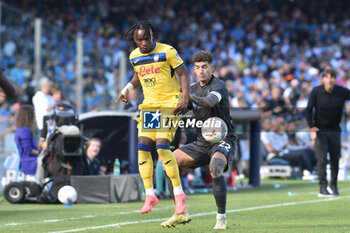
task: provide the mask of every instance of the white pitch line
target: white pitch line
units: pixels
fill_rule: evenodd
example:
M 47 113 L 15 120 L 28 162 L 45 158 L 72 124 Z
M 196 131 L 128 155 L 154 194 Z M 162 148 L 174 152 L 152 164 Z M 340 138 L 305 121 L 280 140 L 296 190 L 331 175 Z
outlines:
M 63 219 L 55 219 L 45 220 L 42 222 L 47 223 L 57 222 L 66 221 L 77 220 L 87 218 L 93 218 L 98 216 L 92 215 L 85 215 L 87 216 L 75 217 Z
M 318 192 L 312 191 L 314 192 L 294 192 L 286 187 L 287 188 L 283 188 L 285 192 L 286 191 L 288 194 L 289 192 L 293 195 L 290 196 L 298 196 L 313 195 L 317 196 Z M 339 190 L 341 192 L 345 191 L 349 191 L 350 189 L 350 188 L 341 188 L 343 189 Z
M 14 226 L 23 225 L 20 223 L 9 223 L 4 225 L 8 226 Z
M 256 210 L 270 208 L 272 208 L 290 206 L 304 204 L 316 203 L 321 202 L 326 202 L 333 201 L 341 199 L 350 198 L 350 195 L 347 196 L 335 197 L 323 199 L 313 200 L 308 201 L 292 202 L 282 203 L 270 205 L 252 207 L 240 209 L 235 209 L 226 211 L 227 213 L 240 212 Z M 113 227 L 119 227 L 125 225 L 138 224 L 142 223 L 155 222 L 167 220 L 169 218 L 159 218 L 157 219 L 141 220 L 137 221 L 125 222 L 111 224 L 99 226 L 93 226 L 81 228 L 65 230 L 60 231 L 50 232 L 48 233 L 61 233 L 74 232 L 90 230 Z M 191 217 L 196 217 L 216 214 L 216 212 L 205 212 L 207 213 L 203 213 L 191 214 Z
M 86 215 L 78 217 L 65 218 L 59 219 L 48 219 L 40 221 L 35 222 L 15 223 L 8 223 L 3 226 L 17 226 L 31 224 L 39 224 L 46 223 L 61 222 L 74 220 L 78 220 L 88 218 L 93 218 L 102 217 L 109 216 L 107 217 L 113 216 L 122 215 L 139 213 L 140 210 L 138 209 L 136 210 L 126 211 L 120 212 L 116 212 L 112 214 L 92 215 Z M 171 205 L 165 205 L 167 206 L 160 207 L 156 207 L 151 210 L 155 211 L 167 209 L 173 208 L 173 206 Z M 1 224 L 0 227 L 2 227 Z

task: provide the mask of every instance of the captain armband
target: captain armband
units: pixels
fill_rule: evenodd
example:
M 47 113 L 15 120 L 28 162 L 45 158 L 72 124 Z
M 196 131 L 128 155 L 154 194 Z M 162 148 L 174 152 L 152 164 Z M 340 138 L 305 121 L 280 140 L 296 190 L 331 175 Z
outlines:
M 208 94 L 213 94 L 214 95 L 218 98 L 219 102 L 221 101 L 222 97 L 222 96 L 219 92 L 213 91 L 212 91 Z

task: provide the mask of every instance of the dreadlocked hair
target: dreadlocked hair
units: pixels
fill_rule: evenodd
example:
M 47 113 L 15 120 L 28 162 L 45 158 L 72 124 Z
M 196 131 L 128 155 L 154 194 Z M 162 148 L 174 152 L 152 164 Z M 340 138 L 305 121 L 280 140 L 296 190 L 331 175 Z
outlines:
M 159 29 L 153 24 L 147 21 L 139 21 L 129 28 L 125 35 L 125 39 L 132 41 L 134 40 L 134 34 L 136 30 L 143 29 L 148 32 L 153 39 L 153 40 L 157 40 L 159 35 Z

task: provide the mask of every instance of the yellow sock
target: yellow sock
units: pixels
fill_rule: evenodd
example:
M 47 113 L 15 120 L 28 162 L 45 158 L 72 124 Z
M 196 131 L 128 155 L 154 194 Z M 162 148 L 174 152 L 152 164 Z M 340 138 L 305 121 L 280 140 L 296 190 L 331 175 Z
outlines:
M 162 144 L 161 145 L 157 145 L 157 151 L 160 157 L 161 157 L 165 167 L 166 172 L 168 176 L 171 180 L 173 187 L 176 187 L 181 185 L 181 183 L 178 166 L 176 162 L 175 158 L 170 150 L 171 149 L 164 149 L 162 148 L 166 146 Z
M 144 188 L 147 189 L 153 188 L 153 162 L 152 157 L 150 151 L 144 150 L 143 149 L 148 149 L 143 147 L 145 147 L 145 144 L 143 144 L 142 149 L 141 151 L 140 148 L 140 142 L 139 147 L 138 154 L 139 172 L 143 181 L 144 185 Z

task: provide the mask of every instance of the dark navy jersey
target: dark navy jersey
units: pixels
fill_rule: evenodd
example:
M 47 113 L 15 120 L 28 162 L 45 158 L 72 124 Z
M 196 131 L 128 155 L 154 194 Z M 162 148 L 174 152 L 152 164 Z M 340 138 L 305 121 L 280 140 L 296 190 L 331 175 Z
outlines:
M 206 85 L 202 87 L 199 82 L 197 82 L 191 86 L 191 91 L 190 89 L 191 94 L 197 96 L 202 97 L 206 97 L 211 93 L 218 97 L 219 101 L 216 105 L 211 108 L 207 108 L 199 106 L 192 102 L 193 112 L 196 119 L 204 122 L 207 119 L 211 117 L 218 117 L 224 120 L 228 128 L 228 132 L 227 136 L 233 140 L 235 140 L 236 137 L 234 133 L 234 129 L 231 120 L 229 105 L 228 91 L 224 82 L 220 79 L 212 76 L 210 80 Z M 204 138 L 202 137 L 201 133 L 201 129 L 198 129 L 198 133 L 197 140 L 200 142 L 206 142 Z

